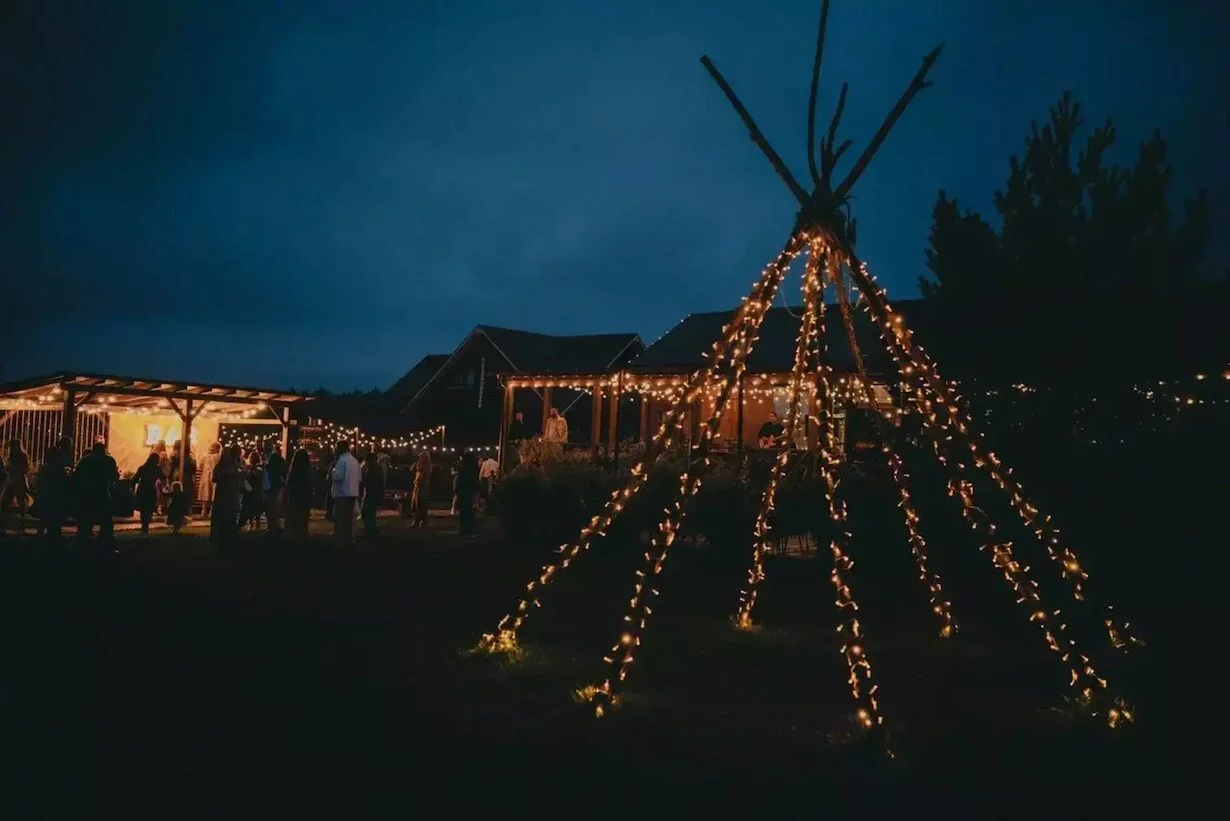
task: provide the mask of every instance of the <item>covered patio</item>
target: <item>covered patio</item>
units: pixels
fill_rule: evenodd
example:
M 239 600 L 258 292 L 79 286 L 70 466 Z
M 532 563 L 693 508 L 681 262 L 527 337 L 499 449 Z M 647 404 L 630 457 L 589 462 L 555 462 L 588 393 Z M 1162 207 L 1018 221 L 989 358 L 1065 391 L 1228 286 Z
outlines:
M 687 382 L 690 374 L 673 372 L 643 372 L 631 369 L 614 373 L 565 375 L 521 375 L 504 379 L 504 404 L 501 429 L 501 460 L 506 453 L 508 428 L 517 390 L 533 389 L 543 395 L 543 427 L 552 404 L 552 390 L 559 389 L 592 394 L 593 398 L 589 443 L 569 442 L 573 447 L 588 446 L 593 455 L 614 458 L 620 441 L 648 442 Z M 746 373 L 732 391 L 713 446 L 714 453 L 727 453 L 741 459 L 745 451 L 757 448 L 760 429 L 773 411 L 784 425 L 789 407 L 790 373 Z M 848 409 L 865 409 L 864 391 L 855 376 L 839 376 L 829 405 L 839 442 L 845 442 Z M 703 396 L 694 403 L 683 424 L 682 441 L 685 447 L 700 436 L 700 427 L 712 414 L 723 384 L 716 380 L 705 389 Z M 818 445 L 815 418 L 819 411 L 815 381 L 803 385 L 804 403 L 802 423 L 796 434 L 794 446 L 814 450 Z M 876 401 L 875 410 L 896 423 L 903 409 L 900 400 L 887 384 L 871 382 Z
M 264 388 L 240 387 L 207 383 L 108 375 L 63 372 L 0 385 L 0 438 L 20 440 L 30 457 L 32 469 L 41 463 L 48 450 L 62 437 L 72 437 L 75 461 L 97 441 L 104 441 L 122 472 L 135 471 L 158 441 L 173 446 L 177 441 L 190 443 L 179 449 L 181 475 L 193 450 L 202 454 L 219 436 L 220 424 L 270 425 L 280 427 L 283 456 L 288 451 L 293 406 L 313 399 L 309 395 Z

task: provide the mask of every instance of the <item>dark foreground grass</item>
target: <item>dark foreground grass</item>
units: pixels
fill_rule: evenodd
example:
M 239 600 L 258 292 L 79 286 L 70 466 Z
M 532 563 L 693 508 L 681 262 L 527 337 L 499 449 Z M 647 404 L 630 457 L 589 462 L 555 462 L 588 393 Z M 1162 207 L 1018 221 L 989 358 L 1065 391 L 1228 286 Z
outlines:
M 1065 673 L 1012 610 L 965 613 L 957 640 L 936 638 L 920 589 L 866 586 L 869 642 L 896 759 L 863 744 L 855 730 L 824 557 L 771 560 L 756 632 L 737 632 L 729 624 L 745 568 L 686 544 L 677 547 L 622 709 L 600 721 L 570 697 L 575 688 L 601 680 L 603 654 L 615 638 L 640 554 L 634 546 L 598 545 L 552 589 L 524 633 L 527 656 L 517 664 L 466 651 L 510 607 L 545 555 L 503 546 L 490 522 L 481 540 L 460 541 L 449 522 L 413 532 L 393 521 L 378 541 L 342 555 L 319 533 L 307 550 L 273 551 L 261 534 L 246 536 L 240 554 L 219 559 L 201 535 L 123 538 L 117 557 L 48 554 L 29 541 L 4 553 L 5 669 L 3 674 L 7 799 L 24 811 L 87 817 L 114 808 L 155 810 L 164 818 L 201 814 L 358 816 L 374 809 L 460 816 L 477 807 L 511 817 L 647 812 L 656 806 L 727 809 L 765 800 L 798 815 L 837 811 L 865 801 L 876 817 L 901 809 L 951 817 L 1120 816 L 1163 796 L 1176 814 L 1192 794 L 1171 789 L 1199 772 L 1199 755 L 1183 725 L 1169 722 L 1184 685 L 1168 676 L 1157 645 L 1114 668 L 1143 715 L 1137 727 L 1114 734 L 1065 708 Z

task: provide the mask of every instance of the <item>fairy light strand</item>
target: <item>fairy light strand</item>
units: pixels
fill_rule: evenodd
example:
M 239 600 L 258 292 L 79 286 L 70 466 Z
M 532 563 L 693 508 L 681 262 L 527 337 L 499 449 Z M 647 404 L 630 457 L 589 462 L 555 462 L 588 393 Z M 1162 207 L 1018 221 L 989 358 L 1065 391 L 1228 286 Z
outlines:
M 972 421 L 959 396 L 955 395 L 941 377 L 935 364 L 922 348 L 911 341 L 912 334 L 887 302 L 884 291 L 878 285 L 864 263 L 859 263 L 859 272 L 874 292 L 874 297 L 864 292 L 869 313 L 886 335 L 886 342 L 899 346 L 903 354 L 934 394 L 939 403 L 948 408 L 952 418 L 952 426 L 968 449 L 975 466 L 981 468 L 1005 494 L 1025 526 L 1030 529 L 1069 585 L 1074 600 L 1088 602 L 1083 584 L 1089 577 L 1075 554 L 1062 540 L 1059 530 L 1052 525 L 1050 515 L 1043 516 L 1037 506 L 1031 502 L 995 453 L 982 448 L 979 437 L 972 432 Z M 1121 649 L 1142 643 L 1129 632 L 1130 624 L 1116 622 L 1112 608 L 1107 606 L 1101 620 L 1112 648 Z
M 792 235 L 785 248 L 762 272 L 751 293 L 743 302 L 729 325 L 723 328 L 722 337 L 714 342 L 708 364 L 692 374 L 685 390 L 665 414 L 644 455 L 631 469 L 629 482 L 620 490 L 615 491 L 602 510 L 584 527 L 572 542 L 561 546 L 558 551 L 560 558 L 544 566 L 536 578 L 526 585 L 526 595 L 522 597 L 516 608 L 501 619 L 494 633 L 484 634 L 478 648 L 492 652 L 513 652 L 517 647 L 517 635 L 532 609 L 540 606 L 539 591 L 548 584 L 574 560 L 590 547 L 594 538 L 603 534 L 629 501 L 640 491 L 648 477 L 648 469 L 673 442 L 675 432 L 692 401 L 699 398 L 706 384 L 714 378 L 727 357 L 738 362 L 748 353 L 745 336 L 745 324 L 751 317 L 758 328 L 785 273 L 807 244 L 807 235 L 800 232 Z
M 707 422 L 700 442 L 695 448 L 687 470 L 681 474 L 679 489 L 670 505 L 666 507 L 651 542 L 650 550 L 644 554 L 646 569 L 638 571 L 628 614 L 623 618 L 627 627 L 604 660 L 611 670 L 602 684 L 585 691 L 594 703 L 595 715 L 600 718 L 607 709 L 618 704 L 617 686 L 626 680 L 637 649 L 641 646 L 651 610 L 645 595 L 646 591 L 653 596 L 661 595 L 654 579 L 661 573 L 672 545 L 675 541 L 686 516 L 688 503 L 700 491 L 704 472 L 710 464 L 709 454 L 711 443 L 717 438 L 732 388 L 737 384 L 746 366 L 746 358 L 756 343 L 763 314 L 748 321 L 752 326 L 741 356 L 732 362 L 732 370 Z
M 856 718 L 865 730 L 874 731 L 882 726 L 884 719 L 880 712 L 877 695 L 878 687 L 873 681 L 873 670 L 865 649 L 865 635 L 858 615 L 859 607 L 845 575 L 853 571 L 854 563 L 847 553 L 852 536 L 849 529 L 846 501 L 838 495 L 838 481 L 836 473 L 839 461 L 836 438 L 831 424 L 825 424 L 822 432 L 820 462 L 829 516 L 833 530 L 830 545 L 833 561 L 830 578 L 836 595 L 835 603 L 842 618 L 837 630 L 845 635 L 840 651 L 846 662 L 849 673 L 848 682 L 857 707 Z M 813 253 L 822 254 L 824 249 L 814 248 Z M 829 276 L 831 281 L 836 272 L 830 269 Z
M 790 401 L 785 434 L 788 446 L 781 449 L 771 469 L 755 519 L 752 563 L 749 569 L 747 589 L 741 591 L 740 602 L 734 620 L 737 628 L 747 630 L 753 627 L 752 615 L 758 595 L 759 585 L 765 578 L 764 560 L 771 532 L 778 483 L 786 468 L 795 440 L 799 406 L 804 399 L 803 383 L 809 360 L 809 353 L 817 335 L 817 303 L 820 299 L 819 257 L 815 252 L 809 253 L 803 278 L 804 310 L 797 337 L 792 371 Z
M 1097 673 L 1087 655 L 1080 652 L 1073 637 L 1068 635 L 1059 610 L 1048 612 L 1043 608 L 1038 585 L 1029 577 L 1029 568 L 1014 557 L 1012 541 L 998 539 L 996 527 L 974 502 L 972 482 L 960 477 L 966 466 L 958 459 L 947 459 L 943 452 L 945 445 L 956 447 L 966 444 L 976 465 L 984 459 L 969 432 L 968 418 L 962 412 L 959 399 L 941 384 L 934 366 L 918 346 L 912 345 L 908 331 L 863 265 L 860 270 L 875 294 L 874 298 L 862 287 L 868 312 L 879 327 L 886 347 L 899 368 L 903 379 L 916 385 L 916 395 L 924 428 L 931 438 L 940 462 L 955 469 L 948 491 L 961 502 L 963 517 L 981 541 L 980 549 L 989 553 L 992 561 L 1016 594 L 1018 603 L 1030 608 L 1030 621 L 1038 625 L 1049 648 L 1058 654 L 1070 671 L 1070 685 L 1077 688 L 1083 702 L 1092 706 L 1095 694 L 1108 689 L 1107 681 Z M 1106 712 L 1108 722 L 1113 726 L 1133 720 L 1133 715 L 1120 698 Z M 1067 646 L 1059 642 L 1061 634 Z
M 870 413 L 874 414 L 882 451 L 898 494 L 898 506 L 901 510 L 907 532 L 907 537 L 920 579 L 927 591 L 931 611 L 940 621 L 939 636 L 949 638 L 956 633 L 958 626 L 944 591 L 941 578 L 931 568 L 927 544 L 919 529 L 920 518 L 913 504 L 909 486 L 909 478 L 901 458 L 892 445 L 889 433 L 885 431 L 884 418 L 877 409 L 875 396 L 857 337 L 848 293 L 839 275 L 841 263 L 837 255 L 830 253 L 829 265 L 834 271 L 840 313 L 856 370 L 856 384 L 862 387 L 862 398 Z

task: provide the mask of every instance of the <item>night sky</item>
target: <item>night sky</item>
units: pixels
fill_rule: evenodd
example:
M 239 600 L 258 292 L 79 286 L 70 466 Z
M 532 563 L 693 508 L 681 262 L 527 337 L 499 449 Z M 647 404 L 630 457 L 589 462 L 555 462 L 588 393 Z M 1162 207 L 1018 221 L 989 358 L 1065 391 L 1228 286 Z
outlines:
M 5 341 L 0 380 L 63 369 L 298 388 L 385 388 L 426 353 L 448 352 L 479 322 L 553 333 L 636 331 L 650 343 L 687 313 L 732 307 L 787 236 L 796 206 L 700 64 L 709 53 L 800 179 L 805 177 L 805 111 L 819 0 L 702 1 L 212 0 L 208 2 L 19 0 L 0 14 L 0 263 Z M 1230 69 L 1216 3 L 1072 0 L 833 0 L 821 98 L 824 128 L 843 79 L 852 83 L 842 129 L 856 156 L 933 45 L 948 43 L 933 76 L 855 189 L 861 253 L 895 296 L 915 296 L 935 196 L 940 187 L 985 210 L 1029 128 L 1068 87 L 1084 102 L 1090 121 L 1116 118 L 1121 161 L 1157 126 L 1168 137 L 1183 194 L 1205 184 L 1215 200 L 1213 270 L 1229 265 Z

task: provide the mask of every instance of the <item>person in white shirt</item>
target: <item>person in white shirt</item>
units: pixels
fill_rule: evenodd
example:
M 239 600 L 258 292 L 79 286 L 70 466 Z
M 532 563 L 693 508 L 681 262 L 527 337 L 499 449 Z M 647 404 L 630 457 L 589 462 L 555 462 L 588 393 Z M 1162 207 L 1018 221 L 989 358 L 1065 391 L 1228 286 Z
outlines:
M 549 412 L 549 416 L 545 423 L 543 437 L 546 441 L 564 444 L 568 441 L 568 425 L 566 420 L 560 413 L 558 408 L 552 407 Z
M 350 451 L 350 443 L 342 442 L 337 446 L 338 456 L 332 471 L 331 479 L 335 535 L 341 543 L 348 545 L 353 542 L 353 526 L 357 501 L 359 496 L 361 479 L 361 469 L 358 461 Z
M 494 482 L 499 470 L 499 464 L 493 455 L 489 455 L 480 463 L 479 479 L 480 477 L 480 497 L 483 507 L 489 502 L 493 491 Z

